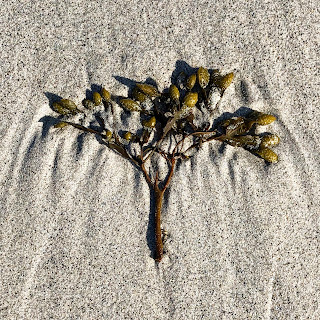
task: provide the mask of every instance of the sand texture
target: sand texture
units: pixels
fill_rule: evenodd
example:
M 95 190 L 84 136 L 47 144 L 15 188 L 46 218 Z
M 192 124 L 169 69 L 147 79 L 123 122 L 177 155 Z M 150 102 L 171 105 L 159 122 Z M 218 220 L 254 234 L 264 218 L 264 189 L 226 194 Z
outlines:
M 224 319 L 228 320 L 265 319 L 320 319 L 320 212 L 319 189 L 320 184 L 319 39 L 319 1 L 184 1 L 59 1 L 6 1 L 0 7 L 0 67 L 1 71 L 0 120 L 0 319 L 91 319 L 148 319 L 171 320 Z M 193 159 L 179 164 L 164 202 L 163 227 L 168 231 L 167 254 L 157 268 L 151 256 L 154 247 L 151 241 L 152 225 L 149 188 L 142 174 L 127 161 L 102 145 L 95 137 L 72 128 L 54 129 L 50 117 L 57 116 L 48 104 L 57 96 L 71 99 L 80 104 L 86 93 L 101 84 L 115 94 L 126 95 L 133 82 L 154 79 L 162 90 L 170 85 L 173 73 L 199 66 L 235 73 L 234 82 L 228 89 L 215 115 L 241 112 L 245 107 L 275 114 L 278 120 L 265 129 L 281 136 L 281 143 L 276 149 L 280 159 L 278 164 L 269 166 L 245 150 L 213 142 L 204 146 Z M 130 120 L 119 111 L 120 127 L 130 126 Z

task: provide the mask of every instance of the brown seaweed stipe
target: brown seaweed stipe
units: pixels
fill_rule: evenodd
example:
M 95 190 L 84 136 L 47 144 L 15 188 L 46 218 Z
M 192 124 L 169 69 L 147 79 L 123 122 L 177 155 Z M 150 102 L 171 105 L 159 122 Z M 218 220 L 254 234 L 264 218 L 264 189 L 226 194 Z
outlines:
M 82 103 L 85 109 L 81 111 L 73 101 L 66 99 L 53 103 L 52 109 L 65 117 L 55 124 L 54 128 L 62 128 L 70 126 L 85 132 L 94 134 L 100 138 L 106 146 L 124 158 L 128 160 L 137 168 L 141 170 L 154 196 L 155 204 L 154 212 L 155 218 L 154 240 L 155 244 L 155 261 L 160 262 L 163 257 L 163 241 L 161 225 L 161 218 L 162 204 L 165 192 L 169 186 L 175 171 L 177 161 L 183 161 L 189 159 L 205 143 L 215 140 L 236 147 L 240 147 L 246 150 L 270 163 L 278 162 L 278 155 L 270 148 L 279 144 L 280 140 L 277 135 L 268 133 L 259 135 L 255 133 L 256 126 L 268 125 L 277 119 L 272 115 L 254 111 L 246 116 L 236 117 L 222 121 L 213 128 L 208 125 L 212 119 L 204 118 L 202 126 L 194 121 L 196 111 L 201 112 L 204 108 L 211 111 L 216 108 L 225 91 L 231 83 L 234 77 L 233 72 L 223 75 L 217 70 L 210 71 L 200 66 L 195 73 L 183 76 L 184 82 L 179 80 L 162 93 L 155 86 L 138 82 L 132 92 L 132 96 L 126 98 L 113 96 L 103 87 L 100 92 L 93 92 L 92 100 L 84 99 Z M 115 129 L 105 127 L 105 121 L 101 116 L 95 115 L 100 125 L 100 129 L 88 127 L 70 121 L 66 118 L 81 113 L 85 116 L 85 111 L 93 110 L 102 103 L 106 111 L 110 110 L 114 120 L 115 119 L 114 108 L 119 107 L 126 112 L 139 113 L 141 118 L 141 128 L 136 132 L 124 131 L 117 133 Z M 164 180 L 159 180 L 160 172 L 152 166 L 152 157 L 159 157 L 165 160 L 168 170 Z M 169 139 L 176 144 L 170 147 L 163 142 Z

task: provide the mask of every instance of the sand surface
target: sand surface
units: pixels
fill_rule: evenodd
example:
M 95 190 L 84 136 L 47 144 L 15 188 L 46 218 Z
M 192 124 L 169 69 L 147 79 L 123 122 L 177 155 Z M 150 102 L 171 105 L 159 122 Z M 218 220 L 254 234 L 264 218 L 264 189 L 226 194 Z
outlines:
M 319 3 L 315 1 L 111 1 L 45 1 L 3 1 L 0 10 L 0 65 L 1 71 L 0 120 L 0 319 L 166 319 L 170 320 L 205 319 L 320 319 L 320 278 L 319 187 L 320 183 L 319 42 Z M 172 72 L 190 67 L 220 68 L 224 72 L 234 71 L 236 76 L 217 111 L 217 115 L 246 107 L 274 114 L 279 119 L 265 130 L 278 133 L 282 141 L 277 149 L 280 159 L 278 164 L 269 166 L 246 151 L 214 142 L 205 146 L 193 159 L 180 165 L 173 179 L 164 207 L 163 226 L 168 232 L 167 253 L 157 269 L 151 255 L 153 248 L 150 242 L 150 192 L 142 174 L 127 161 L 100 144 L 95 137 L 72 129 L 58 130 L 52 128 L 49 116 L 57 116 L 49 107 L 49 100 L 56 95 L 80 102 L 93 85 L 103 85 L 115 94 L 126 95 L 131 82 L 153 78 L 161 89 L 170 86 Z

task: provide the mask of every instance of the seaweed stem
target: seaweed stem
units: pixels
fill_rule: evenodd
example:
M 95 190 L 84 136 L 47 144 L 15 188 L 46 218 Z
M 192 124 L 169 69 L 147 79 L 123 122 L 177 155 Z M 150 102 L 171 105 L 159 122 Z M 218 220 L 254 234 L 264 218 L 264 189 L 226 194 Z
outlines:
M 158 183 L 158 172 L 157 172 L 154 185 L 155 205 L 155 238 L 156 244 L 155 261 L 159 263 L 162 259 L 163 255 L 163 244 L 162 240 L 161 223 L 161 215 L 162 203 L 164 194 L 164 190 L 160 190 Z

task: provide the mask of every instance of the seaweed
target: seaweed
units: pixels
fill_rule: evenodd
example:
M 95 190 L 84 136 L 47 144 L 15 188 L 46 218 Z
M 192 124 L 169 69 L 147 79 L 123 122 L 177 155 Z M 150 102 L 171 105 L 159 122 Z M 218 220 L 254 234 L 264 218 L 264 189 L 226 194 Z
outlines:
M 245 116 L 234 117 L 221 121 L 213 120 L 212 116 L 225 92 L 234 79 L 234 73 L 230 73 L 223 75 L 217 70 L 210 70 L 200 67 L 197 71 L 186 76 L 182 71 L 168 89 L 160 92 L 156 86 L 145 83 L 136 83 L 128 98 L 111 95 L 105 88 L 92 93 L 92 99 L 85 99 L 81 102 L 84 108 L 78 108 L 73 101 L 66 99 L 61 99 L 52 104 L 52 109 L 61 115 L 54 126 L 56 128 L 72 127 L 84 132 L 96 135 L 108 148 L 129 161 L 142 172 L 154 196 L 155 206 L 155 228 L 154 232 L 155 250 L 154 259 L 159 263 L 163 257 L 163 232 L 161 228 L 161 215 L 163 199 L 173 177 L 178 162 L 190 159 L 201 147 L 204 143 L 215 141 L 242 148 L 263 159 L 268 163 L 274 163 L 278 162 L 278 156 L 271 148 L 279 143 L 280 139 L 277 135 L 268 133 L 260 134 L 255 133 L 257 126 L 267 125 L 276 120 L 275 116 L 256 111 L 251 112 Z M 126 131 L 117 131 L 113 123 L 113 128 L 106 128 L 106 115 L 110 114 L 114 122 L 115 116 L 115 108 L 123 108 L 123 113 L 136 113 L 140 114 L 141 126 L 136 132 Z M 93 114 L 100 127 L 85 126 L 69 120 L 79 114 L 85 119 L 89 111 Z M 163 176 L 152 160 L 156 157 L 164 159 L 168 171 Z M 104 105 L 104 116 L 95 113 L 95 108 Z

